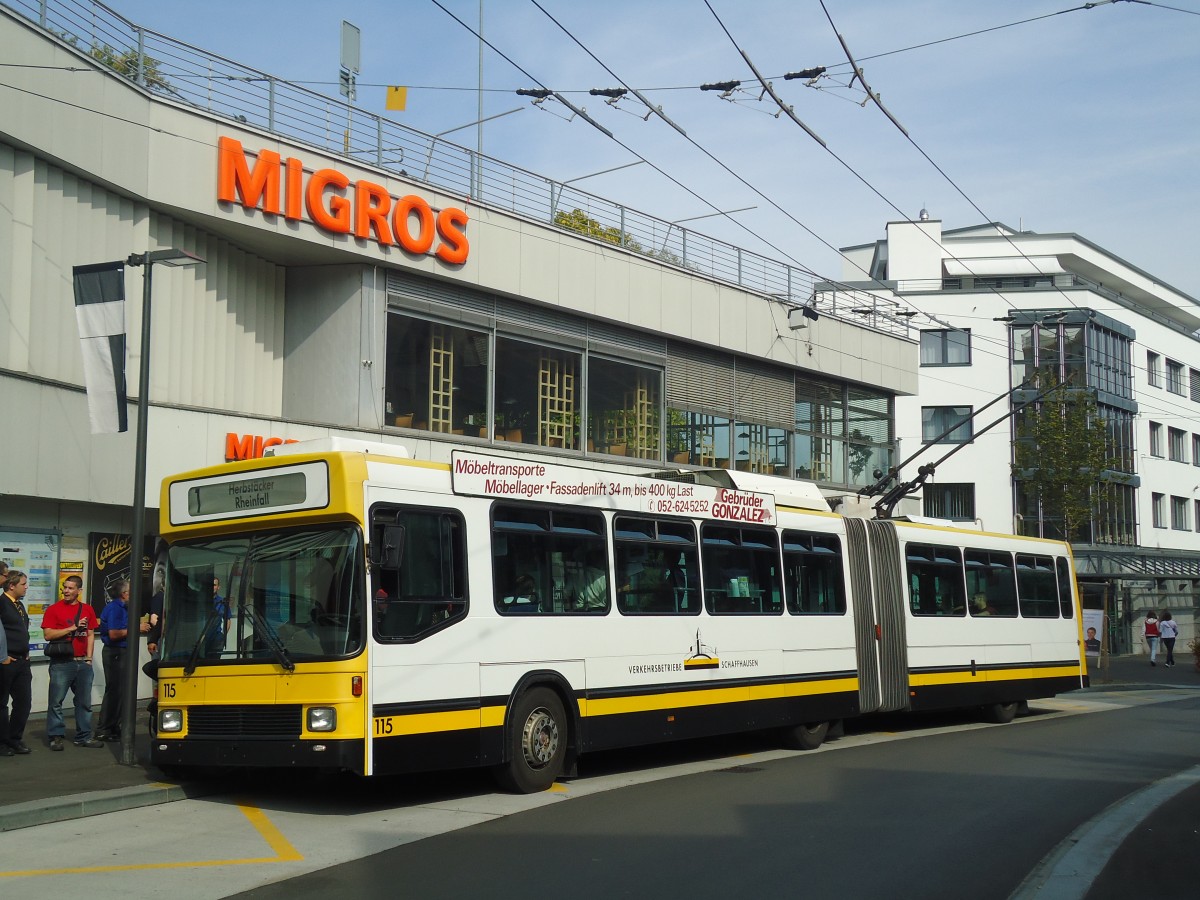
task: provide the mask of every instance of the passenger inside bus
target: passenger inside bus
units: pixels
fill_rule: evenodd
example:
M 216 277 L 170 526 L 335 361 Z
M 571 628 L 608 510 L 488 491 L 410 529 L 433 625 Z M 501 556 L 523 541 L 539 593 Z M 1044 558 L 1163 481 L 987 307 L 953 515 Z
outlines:
M 502 600 L 507 612 L 523 613 L 535 613 L 541 611 L 536 586 L 533 577 L 526 573 L 517 577 L 509 594 Z
M 608 575 L 606 571 L 590 563 L 586 563 L 575 572 L 574 587 L 575 608 L 584 611 L 602 611 L 608 607 Z

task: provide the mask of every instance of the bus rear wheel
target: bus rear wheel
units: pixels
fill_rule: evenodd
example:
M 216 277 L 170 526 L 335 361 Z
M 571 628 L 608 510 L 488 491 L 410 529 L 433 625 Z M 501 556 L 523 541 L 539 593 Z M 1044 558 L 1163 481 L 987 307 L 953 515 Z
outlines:
M 820 747 L 824 741 L 829 729 L 829 722 L 817 722 L 813 723 L 805 723 L 787 727 L 782 730 L 782 741 L 787 748 L 798 750 L 814 750 Z
M 563 705 L 557 694 L 548 688 L 537 687 L 521 695 L 513 705 L 507 736 L 508 761 L 496 769 L 496 777 L 502 788 L 517 793 L 533 793 L 547 790 L 561 773 L 568 743 L 568 723 Z
M 987 721 L 998 724 L 1006 724 L 1012 722 L 1016 715 L 1019 707 L 1019 702 L 1010 702 L 991 704 L 984 707 L 984 713 Z

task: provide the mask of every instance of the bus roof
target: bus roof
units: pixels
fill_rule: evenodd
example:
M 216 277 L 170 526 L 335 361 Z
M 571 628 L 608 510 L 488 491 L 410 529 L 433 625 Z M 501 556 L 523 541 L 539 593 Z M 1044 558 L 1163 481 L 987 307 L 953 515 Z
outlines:
M 406 459 L 410 458 L 410 454 L 403 446 L 376 441 L 371 441 L 335 436 L 287 443 L 268 448 L 264 452 L 264 456 L 283 456 L 301 454 L 320 454 L 338 452 L 354 452 Z

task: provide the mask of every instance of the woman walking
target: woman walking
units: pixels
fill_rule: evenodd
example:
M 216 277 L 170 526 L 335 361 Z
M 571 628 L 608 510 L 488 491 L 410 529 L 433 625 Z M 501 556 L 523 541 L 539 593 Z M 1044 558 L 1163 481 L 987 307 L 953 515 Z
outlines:
M 1164 610 L 1162 618 L 1158 623 L 1158 627 L 1161 641 L 1166 649 L 1165 667 L 1173 667 L 1175 664 L 1173 652 L 1178 632 L 1178 627 L 1170 612 Z
M 1143 625 L 1143 635 L 1149 646 L 1150 664 L 1152 667 L 1156 666 L 1156 658 L 1158 650 L 1160 638 L 1159 624 L 1156 614 L 1154 610 L 1149 610 L 1146 615 Z

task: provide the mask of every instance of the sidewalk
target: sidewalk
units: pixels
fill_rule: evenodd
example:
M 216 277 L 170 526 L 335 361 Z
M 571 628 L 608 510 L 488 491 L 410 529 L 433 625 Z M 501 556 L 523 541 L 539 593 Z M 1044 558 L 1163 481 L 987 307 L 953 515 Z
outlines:
M 120 744 L 107 744 L 100 750 L 73 747 L 73 716 L 68 701 L 64 709 L 68 736 L 63 753 L 49 751 L 43 714 L 30 720 L 24 741 L 34 751 L 27 756 L 0 757 L 0 832 L 31 826 L 172 801 L 214 792 L 217 782 L 179 783 L 160 772 L 149 762 L 150 741 L 145 710 L 140 710 L 137 719 L 139 730 L 135 740 L 137 766 L 120 765 Z M 1190 653 L 1182 655 L 1178 667 L 1150 666 L 1146 655 L 1108 658 L 1091 676 L 1091 691 L 1171 687 L 1200 687 L 1200 678 Z
M 150 742 L 145 709 L 139 709 L 137 721 L 140 730 L 135 739 L 136 766 L 120 765 L 121 744 L 108 742 L 100 749 L 84 749 L 73 746 L 74 725 L 69 696 L 64 711 L 67 729 L 63 752 L 50 752 L 46 735 L 45 713 L 32 717 L 26 728 L 25 743 L 33 750 L 28 756 L 0 757 L 0 832 L 127 809 L 164 803 L 212 792 L 205 784 L 187 785 L 167 778 L 150 763 Z

